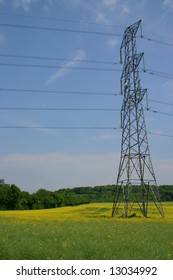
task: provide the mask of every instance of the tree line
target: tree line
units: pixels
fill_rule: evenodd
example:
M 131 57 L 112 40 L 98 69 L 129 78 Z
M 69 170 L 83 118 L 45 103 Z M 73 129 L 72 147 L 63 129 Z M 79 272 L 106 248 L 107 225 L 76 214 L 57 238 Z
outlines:
M 23 210 L 42 209 L 55 208 L 65 206 L 73 206 L 83 204 L 87 204 L 93 202 L 113 202 L 114 195 L 115 189 L 115 185 L 111 185 L 90 187 L 91 186 L 85 187 L 68 188 L 60 189 L 55 191 L 51 191 L 44 189 L 40 189 L 34 193 L 31 194 L 28 192 L 20 190 L 20 188 L 14 184 L 9 185 L 5 183 L 4 179 L 0 179 L 0 210 Z M 161 199 L 161 201 L 173 201 L 173 185 L 163 185 L 159 187 Z

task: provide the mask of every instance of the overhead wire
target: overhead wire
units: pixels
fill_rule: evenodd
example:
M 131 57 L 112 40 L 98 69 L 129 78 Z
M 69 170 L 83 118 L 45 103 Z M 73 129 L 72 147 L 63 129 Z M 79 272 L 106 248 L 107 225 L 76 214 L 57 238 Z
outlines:
M 125 26 L 115 25 L 103 23 L 94 22 L 90 22 L 85 20 L 79 20 L 69 19 L 57 18 L 53 17 L 53 18 L 37 16 L 33 16 L 26 14 L 28 15 L 21 14 L 17 14 L 6 12 L 0 12 L 1 15 L 14 16 L 18 17 L 22 17 L 36 19 L 50 21 L 64 22 L 71 23 L 83 24 L 88 25 L 103 26 L 117 28 L 125 28 Z
M 94 35 L 111 36 L 117 36 L 122 37 L 123 35 L 119 33 L 103 32 L 95 31 L 91 31 L 75 29 L 62 28 L 48 27 L 32 25 L 26 25 L 14 24 L 4 23 L 0 23 L 0 26 L 3 27 L 13 28 L 26 29 L 47 31 L 64 32 L 74 33 L 89 34 Z
M 56 107 L 52 108 L 48 107 L 50 108 L 34 107 L 0 107 L 0 110 L 8 110 L 25 111 L 120 111 L 120 109 L 112 108 L 54 108 Z
M 120 93 L 112 93 L 98 92 L 80 91 L 73 91 L 55 90 L 47 90 L 29 89 L 25 89 L 7 88 L 0 88 L 0 93 L 4 92 L 17 93 L 26 93 L 33 94 L 37 93 L 50 94 L 61 94 L 84 95 L 95 95 L 112 96 L 120 96 Z
M 172 116 L 173 118 L 173 114 L 172 113 L 168 113 L 160 111 L 150 109 L 146 110 L 154 113 L 162 114 L 163 115 Z
M 86 34 L 100 35 L 113 36 L 123 36 L 120 34 L 111 33 L 92 31 L 88 31 L 73 29 L 52 28 L 50 27 L 37 26 L 10 24 L 6 24 L 0 23 L 0 26 L 8 27 L 21 28 L 29 29 L 53 31 L 66 32 L 74 32 Z M 21 64 L 9 63 L 1 63 L 0 65 L 3 66 L 25 67 L 60 68 L 74 69 L 87 70 L 112 71 L 122 71 L 117 69 L 96 68 L 78 67 L 68 67 L 48 65 Z M 0 128 L 32 128 L 63 129 L 119 129 L 114 127 L 58 127 L 24 126 L 0 126 Z M 7 107 L 5 108 L 0 108 L 5 110 L 109 110 L 107 111 L 114 110 L 120 110 L 118 109 L 106 109 L 100 108 L 102 109 L 89 108 L 83 109 L 85 108 L 17 108 Z M 145 73 L 171 79 L 173 79 L 173 74 L 167 73 L 162 72 L 149 69 L 144 71 Z M 58 58 L 38 57 L 24 56 L 14 55 L 2 54 L 1 56 L 8 57 L 12 56 L 17 58 L 21 57 L 22 58 L 38 59 L 61 60 L 65 60 L 69 61 L 69 59 Z M 141 37 L 146 40 L 151 41 L 173 47 L 173 44 L 165 42 L 144 36 Z M 80 62 L 97 63 L 114 64 L 118 64 L 104 61 L 82 60 Z M 118 94 L 96 93 L 74 92 L 70 92 L 73 94 L 91 94 L 114 95 L 120 95 Z M 173 137 L 172 135 L 150 132 L 147 133 L 159 136 L 171 137 L 172 139 Z M 150 112 L 163 114 L 173 116 L 173 114 L 163 112 L 149 109 Z M 4 90 L 13 92 L 17 91 L 21 92 L 21 90 L 13 89 L 1 89 L 1 91 Z M 151 102 L 155 102 L 170 105 L 165 102 L 155 100 L 151 100 Z M 57 91 L 38 91 L 38 90 L 34 92 L 46 92 L 57 93 Z M 31 92 L 31 90 L 26 90 L 26 92 Z M 66 91 L 65 93 L 71 93 Z
M 36 64 L 16 63 L 12 63 L 0 62 L 0 66 L 13 67 L 19 67 L 38 68 L 58 69 L 63 69 L 80 70 L 99 71 L 119 72 L 123 71 L 122 70 L 122 69 L 111 68 L 107 68 L 87 67 L 74 66 L 62 65 L 52 65 Z M 167 73 L 155 70 L 146 69 L 144 70 L 141 69 L 140 72 L 147 73 L 145 74 L 153 75 L 161 77 L 168 79 L 173 79 L 173 74 L 171 73 Z M 106 64 L 115 65 L 120 64 L 116 62 L 114 63 L 104 61 L 86 60 L 77 60 L 61 58 L 57 58 L 57 60 L 62 60 L 78 62 L 85 62 L 89 63 Z M 53 58 L 51 58 L 45 57 L 47 58 L 41 57 L 37 57 L 23 56 L 23 59 L 24 58 L 28 58 L 32 59 L 32 58 L 36 59 L 40 59 L 53 60 Z M 15 55 L 11 55 L 14 57 L 16 56 Z M 17 58 L 19 56 L 17 55 L 16 55 Z M 22 56 L 20 56 L 21 58 L 22 58 Z
M 118 72 L 122 71 L 121 69 L 105 68 L 88 67 L 71 66 L 63 65 L 65 66 L 49 65 L 28 64 L 12 63 L 2 63 L 1 61 L 0 66 L 15 67 L 21 67 L 36 68 L 40 68 L 57 69 L 65 69 L 78 70 L 82 70 L 97 71 L 101 71 Z M 77 61 L 78 60 L 74 61 L 77 62 Z
M 19 17 L 29 18 L 42 20 L 51 21 L 64 22 L 71 23 L 84 24 L 88 25 L 103 26 L 115 28 L 125 28 L 125 26 L 116 25 L 103 23 L 89 22 L 85 20 L 78 20 L 70 19 L 56 18 L 52 18 L 37 16 L 25 15 L 21 14 L 17 14 L 6 12 L 0 12 L 1 15 L 3 15 Z M 152 38 L 145 35 L 141 35 L 143 36 L 136 36 L 139 38 L 149 41 L 161 44 L 168 46 L 173 47 L 173 43 L 166 42 L 164 41 Z M 160 37 L 160 34 L 159 35 Z
M 150 75 L 154 75 L 160 77 L 162 77 L 168 79 L 173 79 L 173 74 L 172 73 L 168 73 L 155 70 L 147 69 L 143 69 L 145 70 L 140 70 L 140 71 Z
M 21 94 L 60 94 L 81 95 L 87 95 L 91 96 L 93 95 L 114 96 L 123 96 L 119 93 L 101 92 L 79 91 L 73 91 L 55 90 L 45 90 L 31 89 L 7 88 L 0 88 L 0 94 L 4 92 L 8 93 Z M 154 103 L 165 104 L 163 105 L 173 106 L 173 103 L 169 103 L 167 102 L 149 98 L 148 101 Z M 150 109 L 146 111 L 151 111 L 151 109 Z
M 64 130 L 119 130 L 122 128 L 118 127 L 111 127 L 95 126 L 91 127 L 93 126 L 15 126 L 7 125 L 9 126 L 3 125 L 5 126 L 0 125 L 0 129 L 41 129 Z M 162 133 L 150 132 L 149 130 L 148 134 L 165 137 L 172 138 L 173 138 L 173 135 L 166 134 Z
M 72 130 L 112 130 L 121 129 L 118 127 L 111 127 L 95 126 L 91 127 L 93 126 L 7 126 L 3 125 L 5 126 L 0 126 L 0 129 L 55 129 Z
M 160 104 L 164 104 L 169 106 L 173 106 L 173 103 L 169 103 L 164 101 L 161 101 L 153 99 L 149 99 L 150 102 L 159 103 Z
M 109 68 L 105 68 L 89 67 L 71 66 L 64 65 L 58 66 L 60 65 L 51 65 L 35 64 L 17 63 L 8 63 L 0 62 L 0 66 L 13 67 L 20 67 L 35 68 L 60 69 L 80 70 L 95 71 L 100 71 L 117 72 L 121 72 L 122 70 L 123 69 Z M 161 72 L 153 70 L 152 71 L 148 70 L 142 70 L 139 72 L 143 72 L 146 73 L 150 75 L 153 75 L 161 77 L 168 79 L 173 79 L 173 74 Z M 79 62 L 78 60 L 74 60 L 75 62 Z
M 89 63 L 104 64 L 108 64 L 110 65 L 121 64 L 118 62 L 105 61 L 93 60 L 76 59 L 74 59 L 76 60 L 72 59 L 56 57 L 52 57 L 38 56 L 23 55 L 13 54 L 0 53 L 0 57 L 15 58 L 28 59 L 41 60 L 45 60 L 62 61 L 70 61 Z
M 4 11 L 5 12 L 0 12 L 0 15 L 4 15 L 11 16 L 29 18 L 43 20 L 47 21 L 51 21 L 64 22 L 71 23 L 84 24 L 88 26 L 89 25 L 102 26 L 116 28 L 120 28 L 125 29 L 126 27 L 127 26 L 122 26 L 118 25 L 105 23 L 91 22 L 84 20 L 65 19 L 61 18 L 53 17 L 55 18 L 37 16 L 33 16 L 24 14 L 17 14 L 11 13 Z M 161 44 L 173 47 L 173 43 L 171 43 L 156 39 L 146 36 L 147 35 L 143 35 L 141 36 L 136 36 L 139 38 L 147 40 L 148 41 L 152 41 Z M 162 35 L 153 33 L 147 32 L 146 33 L 146 34 L 150 34 L 158 36 L 162 37 L 160 36 Z
M 173 138 L 173 135 L 166 134 L 162 133 L 150 132 L 151 131 L 147 132 L 149 134 L 159 136 L 171 138 Z
M 139 38 L 149 41 L 157 43 L 171 47 L 173 47 L 173 43 L 170 43 L 166 42 L 156 39 L 144 36 L 139 36 Z
M 13 28 L 19 28 L 26 29 L 39 30 L 50 31 L 63 32 L 78 33 L 95 35 L 112 36 L 116 36 L 123 37 L 123 35 L 119 33 L 105 32 L 95 31 L 91 31 L 75 29 L 61 28 L 50 27 L 31 25 L 11 24 L 7 23 L 6 23 L 0 23 L 0 26 L 4 27 Z M 137 37 L 148 41 L 157 43 L 171 47 L 173 47 L 173 43 L 165 42 L 161 40 L 159 40 L 142 35 L 143 36 L 137 36 Z

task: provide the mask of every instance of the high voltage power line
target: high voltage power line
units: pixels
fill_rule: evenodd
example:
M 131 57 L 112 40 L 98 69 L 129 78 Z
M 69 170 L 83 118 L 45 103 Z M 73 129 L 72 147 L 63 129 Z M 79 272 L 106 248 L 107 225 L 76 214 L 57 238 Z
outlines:
M 122 37 L 123 35 L 119 33 L 104 32 L 96 31 L 90 31 L 74 29 L 62 28 L 47 27 L 43 26 L 29 25 L 11 24 L 7 23 L 0 23 L 0 26 L 4 27 L 13 28 L 27 29 L 38 30 L 47 31 L 64 32 L 76 33 L 87 34 L 95 35 L 110 36 L 114 36 Z M 173 47 L 173 43 L 166 42 L 152 38 L 142 35 L 137 37 L 148 41 L 153 42 L 171 47 Z
M 14 110 L 21 111 L 19 110 L 26 111 L 120 111 L 120 109 L 112 108 L 50 108 L 34 107 L 0 107 L 0 110 Z
M 173 43 L 170 43 L 159 40 L 144 36 L 140 37 L 138 37 L 144 39 L 145 40 L 157 43 L 171 47 L 173 47 Z
M 79 70 L 97 71 L 120 72 L 122 71 L 122 69 L 109 68 L 105 68 L 87 67 L 71 66 L 61 65 L 63 66 L 51 65 L 45 65 L 39 64 L 41 65 L 36 64 L 32 64 L 16 63 L 0 63 L 0 66 L 15 67 L 20 67 L 35 68 L 39 68 L 56 69 L 62 69 Z M 154 70 L 147 69 L 139 71 L 150 75 L 153 75 L 168 79 L 173 79 L 173 74 L 169 73 L 166 73 Z M 72 61 L 79 62 L 79 60 L 78 60 L 74 60 Z
M 48 107 L 28 107 L 0 107 L 0 110 L 5 110 L 22 111 L 84 111 L 82 112 L 89 111 L 105 111 L 109 112 L 114 111 L 112 112 L 119 111 L 120 111 L 120 109 L 114 108 L 66 108 Z M 145 111 L 149 111 L 153 113 L 163 114 L 164 115 L 173 116 L 173 114 L 160 111 L 150 109 L 146 109 Z
M 149 99 L 150 102 L 153 102 L 167 105 L 172 106 L 173 106 L 173 103 L 169 103 L 164 101 L 160 101 L 153 99 Z
M 25 29 L 40 30 L 47 31 L 64 32 L 74 33 L 89 34 L 94 35 L 111 36 L 118 36 L 122 37 L 122 34 L 118 33 L 98 32 L 100 31 L 90 31 L 74 29 L 62 28 L 46 27 L 42 26 L 28 25 L 10 24 L 6 23 L 0 23 L 0 26 L 4 27 L 15 28 Z
M 95 95 L 112 96 L 120 96 L 120 94 L 112 93 L 97 92 L 81 91 L 73 91 L 55 90 L 47 90 L 29 89 L 24 89 L 0 88 L 0 93 L 4 92 L 19 93 L 35 94 L 36 93 L 41 94 L 39 93 L 50 94 L 61 94 L 84 95 Z
M 21 14 L 17 14 L 6 12 L 0 12 L 1 15 L 3 15 L 19 17 L 29 18 L 42 20 L 47 21 L 68 22 L 67 23 L 85 24 L 88 26 L 89 25 L 102 26 L 116 28 L 120 28 L 124 29 L 125 27 L 126 26 L 122 26 L 113 24 L 93 22 L 88 21 L 84 20 L 79 20 L 59 18 L 54 18 L 38 16 L 34 16 Z M 143 35 L 141 36 L 137 36 L 135 37 L 146 39 L 144 40 L 153 41 L 159 43 L 168 45 L 173 46 L 173 44 L 169 43 L 159 40 L 154 39 L 146 36 L 147 35 Z M 159 34 L 155 34 L 149 33 L 148 32 L 145 34 L 150 34 L 160 36 L 158 37 L 163 37 Z
M 15 28 L 31 29 L 38 30 L 52 31 L 61 32 L 67 32 L 89 34 L 93 35 L 116 36 L 123 36 L 120 34 L 103 32 L 91 31 L 80 30 L 74 29 L 54 28 L 50 27 L 23 25 L 12 24 L 0 23 L 0 26 Z M 28 64 L 10 63 L 0 63 L 0 66 L 24 67 L 45 68 L 58 68 L 73 69 L 86 70 L 109 71 L 123 71 L 119 69 L 87 67 L 73 67 L 67 66 L 45 65 Z M 91 111 L 118 111 L 119 109 L 90 108 L 35 108 L 31 107 L 29 108 L 23 107 L 25 108 L 19 107 L 16 108 L 12 107 L 1 107 L 0 110 L 56 110 Z M 103 93 L 97 92 L 93 93 L 89 92 L 62 91 L 51 91 L 33 90 L 11 89 L 0 89 L 0 92 L 4 91 L 11 92 L 21 92 L 25 91 L 27 93 L 34 93 L 32 92 L 41 93 L 51 93 L 74 94 L 101 95 L 105 95 L 117 96 L 121 94 Z M 53 127 L 19 126 L 0 126 L 0 128 L 40 128 L 53 129 L 117 129 L 119 128 L 109 127 Z M 52 60 L 67 61 L 74 61 L 73 59 L 62 58 L 44 57 L 23 55 L 7 54 L 0 54 L 1 57 L 19 58 L 28 59 Z M 173 79 L 173 74 L 163 72 L 154 70 L 146 69 L 148 70 L 142 70 L 140 71 L 150 75 L 154 75 L 165 78 Z M 91 63 L 106 64 L 114 65 L 120 63 L 107 61 L 89 60 L 74 60 L 77 62 Z M 149 41 L 151 41 L 172 47 L 173 47 L 173 44 L 151 38 L 144 36 L 138 36 L 142 39 Z M 149 109 L 150 112 L 173 116 L 173 114 L 168 113 Z M 173 137 L 172 135 L 155 133 L 153 132 L 148 132 L 151 134 L 161 136 L 169 137 Z M 150 101 L 167 105 L 173 105 L 169 103 L 151 99 Z
M 93 126 L 15 126 L 7 125 L 9 126 L 4 125 L 3 127 L 1 124 L 0 129 L 42 129 L 59 130 L 119 130 L 122 128 L 118 127 L 111 127 L 95 126 L 91 127 Z M 165 134 L 164 133 L 148 132 L 148 134 L 165 137 L 172 138 L 173 138 L 173 135 Z
M 86 24 L 88 25 L 103 26 L 117 28 L 124 28 L 124 26 L 114 25 L 103 23 L 90 22 L 83 20 L 66 19 L 60 18 L 52 18 L 37 16 L 26 15 L 10 13 L 8 12 L 0 12 L 1 15 L 5 15 L 19 17 L 29 18 L 42 20 L 49 21 L 65 22 L 69 23 Z
M 44 68 L 61 69 L 66 69 L 81 70 L 98 71 L 108 71 L 113 72 L 118 71 L 118 72 L 122 71 L 121 69 L 105 68 L 88 67 L 82 67 L 76 66 L 78 67 L 72 66 L 64 66 L 48 65 L 44 65 L 28 64 L 11 63 L 0 63 L 0 66 L 18 67 L 22 67 L 35 68 Z M 77 60 L 76 61 L 77 63 Z
M 156 113 L 169 116 L 173 116 L 173 114 L 160 111 L 149 109 L 147 110 L 154 113 Z
M 120 129 L 120 127 L 111 127 L 95 126 L 91 127 L 93 126 L 12 126 L 8 125 L 10 126 L 0 126 L 0 129 L 31 129 L 55 129 L 72 130 L 113 130 Z
M 37 16 L 24 15 L 20 14 L 16 14 L 5 12 L 0 12 L 1 15 L 5 15 L 12 16 L 21 17 L 37 19 L 41 20 L 52 21 L 64 22 L 71 23 L 85 24 L 90 25 L 101 26 L 105 26 L 115 28 L 124 28 L 124 26 L 110 24 L 100 23 L 89 22 L 81 20 L 76 20 L 68 19 L 56 18 L 52 18 Z M 139 38 L 149 41 L 165 45 L 172 47 L 173 47 L 173 43 L 171 43 L 156 39 L 149 37 L 145 36 L 147 35 L 143 35 L 141 36 L 136 36 Z M 99 34 L 101 35 L 100 32 Z M 159 35 L 160 37 L 160 34 Z
M 37 56 L 22 55 L 12 54 L 0 54 L 0 57 L 17 58 L 28 59 L 41 60 L 45 60 L 62 61 L 72 61 L 73 63 L 74 59 L 63 58 L 57 57 L 53 57 Z M 118 62 L 103 61 L 93 60 L 76 59 L 75 59 L 75 62 L 93 63 L 100 64 L 108 64 L 110 65 L 121 64 Z
M 159 136 L 171 138 L 173 138 L 173 135 L 166 134 L 162 133 L 148 132 L 147 133 L 149 134 Z
M 26 89 L 8 88 L 0 88 L 0 94 L 4 92 L 14 93 L 17 94 L 17 93 L 22 94 L 35 94 L 35 93 L 39 94 L 43 93 L 44 94 L 62 94 L 79 95 L 87 95 L 91 96 L 94 95 L 112 96 L 121 96 L 121 94 L 119 93 L 101 92 L 79 91 L 70 91 L 52 90 L 46 90 L 30 89 Z M 167 102 L 154 99 L 147 99 L 151 102 L 155 103 L 164 104 L 169 106 L 173 106 L 173 103 L 169 103 Z M 147 111 L 152 111 L 149 109 L 147 109 Z

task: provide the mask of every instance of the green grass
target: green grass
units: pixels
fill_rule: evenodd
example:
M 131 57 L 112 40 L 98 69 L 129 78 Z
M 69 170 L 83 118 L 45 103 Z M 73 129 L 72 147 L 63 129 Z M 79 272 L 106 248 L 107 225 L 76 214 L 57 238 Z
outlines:
M 27 211 L 0 211 L 0 259 L 21 259 L 26 259 L 30 260 L 39 259 L 45 260 L 50 259 L 75 259 L 96 260 L 100 259 L 104 260 L 119 259 L 156 259 L 163 260 L 173 259 L 173 203 L 165 204 L 165 215 L 167 216 L 164 220 L 156 213 L 152 210 L 153 215 L 148 219 L 139 216 L 130 219 L 116 218 L 110 218 L 112 204 L 100 204 L 92 204 L 73 207 L 67 207 L 55 209 Z

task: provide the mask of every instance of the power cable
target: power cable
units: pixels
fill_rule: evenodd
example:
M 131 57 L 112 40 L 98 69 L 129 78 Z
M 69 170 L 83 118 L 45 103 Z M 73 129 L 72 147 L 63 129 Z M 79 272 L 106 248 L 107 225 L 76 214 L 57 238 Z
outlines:
M 139 38 L 141 38 L 145 40 L 157 43 L 171 47 L 173 47 L 173 43 L 170 43 L 159 40 L 144 36 L 139 36 Z
M 115 28 L 121 28 L 123 29 L 127 27 L 123 26 L 108 24 L 100 23 L 90 22 L 83 20 L 76 20 L 68 19 L 56 18 L 52 18 L 37 16 L 26 15 L 10 13 L 8 12 L 0 12 L 1 15 L 3 15 L 19 17 L 29 18 L 42 20 L 51 21 L 63 22 L 72 23 L 83 24 L 99 26 L 103 26 Z M 172 47 L 173 47 L 173 43 L 164 42 L 164 41 L 156 39 L 142 35 L 137 37 L 148 41 L 149 41 L 165 45 Z M 152 33 L 147 33 L 150 34 Z M 158 36 L 157 33 L 156 35 Z M 155 35 L 154 33 L 153 35 Z
M 36 19 L 50 21 L 64 22 L 71 23 L 84 24 L 88 25 L 103 26 L 117 28 L 125 28 L 125 26 L 114 25 L 101 23 L 90 22 L 83 20 L 77 20 L 79 21 L 72 19 L 74 20 L 70 19 L 54 18 L 43 17 L 39 16 L 34 16 L 28 15 L 16 14 L 5 12 L 0 12 L 1 15 L 6 15 L 11 16 L 22 17 Z
M 51 69 L 49 68 L 56 69 L 69 69 L 74 70 L 74 69 L 78 70 L 82 70 L 99 71 L 108 71 L 113 72 L 117 71 L 119 72 L 123 70 L 119 69 L 103 68 L 87 67 L 64 66 L 48 65 L 42 65 L 30 64 L 26 64 L 10 63 L 0 63 L 0 66 L 15 67 L 20 67 L 37 68 L 47 68 Z M 77 63 L 77 60 L 76 61 Z
M 84 126 L 76 127 L 78 126 L 50 126 L 52 127 L 48 126 L 0 126 L 0 129 L 56 129 L 73 130 L 103 130 L 101 129 L 106 130 L 112 130 L 121 129 L 118 127 L 101 127 L 97 126 L 93 127 L 89 126 L 88 127 Z
M 159 136 L 166 137 L 173 138 L 173 135 L 171 135 L 160 133 L 150 132 L 146 132 L 149 134 Z
M 103 64 L 107 64 L 112 65 L 119 64 L 121 63 L 115 62 L 106 61 L 90 60 L 77 59 L 73 60 L 75 59 L 62 58 L 52 57 L 36 56 L 23 55 L 11 54 L 2 54 L 1 52 L 0 57 L 16 58 L 27 59 L 41 60 L 45 60 L 62 61 L 70 61 L 89 63 Z
M 81 70 L 98 71 L 121 72 L 122 70 L 122 69 L 104 68 L 89 67 L 67 66 L 46 65 L 30 64 L 11 63 L 10 63 L 0 63 L 0 66 L 15 67 L 21 67 L 36 68 L 40 68 L 57 69 L 62 69 Z M 161 77 L 168 79 L 173 79 L 173 74 L 169 73 L 166 73 L 154 70 L 149 70 L 150 69 L 146 70 L 142 70 L 140 71 L 150 75 L 153 75 Z M 72 61 L 79 62 L 80 62 L 80 60 L 74 60 Z M 113 63 L 114 65 L 119 63 Z
M 51 27 L 38 26 L 32 25 L 24 25 L 14 24 L 0 23 L 0 26 L 4 27 L 13 28 L 27 29 L 47 31 L 64 32 L 76 33 L 87 34 L 95 35 L 110 36 L 118 36 L 122 37 L 124 35 L 117 33 L 100 32 L 96 31 L 89 31 L 74 29 L 57 28 Z
M 120 111 L 120 109 L 108 108 L 48 108 L 32 107 L 0 107 L 0 110 L 9 110 L 26 111 Z
M 94 31 L 89 31 L 73 29 L 57 28 L 40 26 L 30 25 L 20 25 L 16 24 L 0 23 L 0 26 L 4 27 L 17 28 L 29 29 L 38 30 L 50 31 L 63 32 L 79 33 L 95 35 L 113 36 L 118 36 L 122 37 L 124 35 L 117 33 L 113 33 Z M 138 38 L 144 39 L 148 41 L 157 43 L 171 47 L 173 47 L 173 43 L 170 43 L 155 39 L 141 35 L 143 36 L 138 36 Z
M 173 103 L 169 103 L 164 101 L 161 101 L 153 99 L 149 99 L 150 102 L 159 103 L 159 104 L 163 104 L 171 106 L 173 106 Z
M 81 95 L 86 95 L 93 96 L 91 95 L 115 96 L 123 96 L 119 93 L 120 94 L 116 93 L 102 92 L 94 92 L 76 91 L 66 91 L 54 90 L 56 91 L 50 90 L 46 90 L 30 89 L 26 89 L 8 88 L 0 88 L 0 94 L 3 92 L 15 93 L 24 94 L 60 94 Z M 163 104 L 171 106 L 173 106 L 173 103 L 169 103 L 167 102 L 154 99 L 149 99 L 150 102 L 156 103 Z
M 154 113 L 156 113 L 164 115 L 173 116 L 173 114 L 160 111 L 150 109 L 146 110 Z
M 171 73 L 167 73 L 155 70 L 145 69 L 146 70 L 142 70 L 142 72 L 152 75 L 153 75 L 169 79 L 173 79 L 173 74 Z
M 79 95 L 95 95 L 112 96 L 120 96 L 120 94 L 107 93 L 101 92 L 93 92 L 73 91 L 69 91 L 51 90 L 47 90 L 29 89 L 22 89 L 4 88 L 0 88 L 0 93 L 4 92 L 17 93 L 26 93 L 33 94 L 37 93 L 42 94 L 40 93 L 47 94 L 62 94 Z
M 0 129 L 53 129 L 71 130 L 117 130 L 122 129 L 119 127 L 101 127 L 97 126 L 93 127 L 89 126 L 56 126 L 0 126 Z M 173 135 L 164 134 L 162 133 L 148 132 L 148 134 L 159 136 L 173 138 Z

